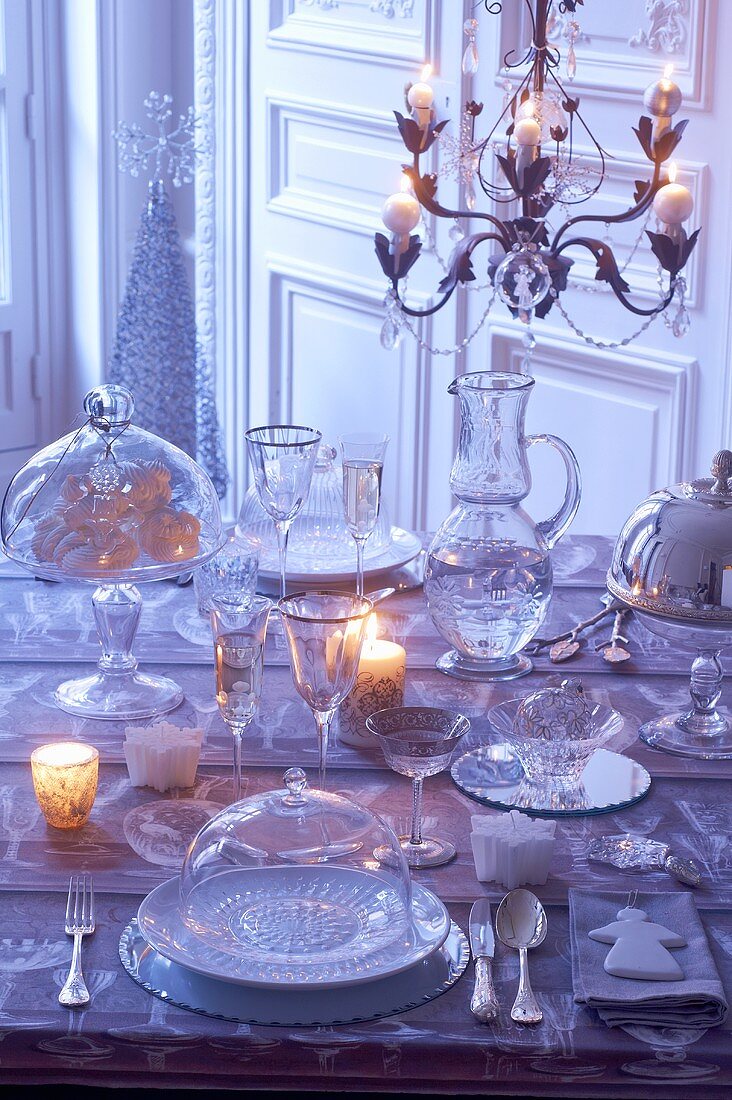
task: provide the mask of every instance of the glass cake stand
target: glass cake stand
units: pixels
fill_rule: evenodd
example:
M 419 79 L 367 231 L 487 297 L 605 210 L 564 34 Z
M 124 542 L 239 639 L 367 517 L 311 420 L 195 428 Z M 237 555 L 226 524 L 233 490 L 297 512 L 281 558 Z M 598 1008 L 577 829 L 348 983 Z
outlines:
M 61 684 L 54 695 L 59 708 L 84 717 L 115 720 L 147 717 L 167 713 L 183 700 L 183 691 L 173 680 L 139 671 L 132 649 L 143 603 L 136 583 L 172 578 L 203 563 L 217 552 L 223 541 L 221 514 L 214 486 L 202 468 L 179 448 L 133 425 L 134 398 L 121 386 L 103 385 L 85 395 L 83 426 L 36 453 L 17 473 L 8 488 L 0 516 L 0 533 L 5 554 L 39 577 L 52 580 L 81 580 L 95 585 L 92 605 L 102 650 L 95 673 Z

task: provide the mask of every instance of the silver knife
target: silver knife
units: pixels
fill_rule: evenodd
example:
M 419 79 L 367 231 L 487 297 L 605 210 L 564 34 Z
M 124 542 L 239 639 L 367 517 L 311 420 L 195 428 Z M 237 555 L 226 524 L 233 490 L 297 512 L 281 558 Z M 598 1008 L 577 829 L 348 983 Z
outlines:
M 495 938 L 491 920 L 490 901 L 486 898 L 481 898 L 474 903 L 471 909 L 469 921 L 469 931 L 470 945 L 475 964 L 475 985 L 469 1008 L 480 1022 L 489 1022 L 498 1016 L 499 1009 L 492 977 L 492 962 L 495 951 Z

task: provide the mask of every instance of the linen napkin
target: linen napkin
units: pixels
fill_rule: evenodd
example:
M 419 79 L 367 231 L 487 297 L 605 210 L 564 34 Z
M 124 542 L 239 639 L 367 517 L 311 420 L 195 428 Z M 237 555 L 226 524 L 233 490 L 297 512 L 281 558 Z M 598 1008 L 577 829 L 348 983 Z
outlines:
M 648 913 L 649 920 L 664 926 L 684 938 L 688 945 L 671 952 L 685 975 L 678 981 L 646 981 L 615 977 L 602 968 L 610 945 L 590 939 L 588 933 L 615 920 L 617 912 L 628 904 L 628 894 L 600 894 L 570 888 L 569 895 L 569 920 L 574 1000 L 595 1009 L 608 1026 L 638 1025 L 706 1029 L 721 1024 L 727 1016 L 728 1003 L 691 893 L 668 892 L 640 894 L 636 905 Z

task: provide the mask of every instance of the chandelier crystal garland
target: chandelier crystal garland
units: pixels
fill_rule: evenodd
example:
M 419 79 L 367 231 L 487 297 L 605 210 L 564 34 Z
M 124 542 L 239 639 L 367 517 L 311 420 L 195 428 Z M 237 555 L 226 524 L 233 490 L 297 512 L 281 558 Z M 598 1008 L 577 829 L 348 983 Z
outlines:
M 561 55 L 554 42 L 561 37 L 567 41 L 566 76 L 572 82 L 576 71 L 575 45 L 581 38 L 580 26 L 574 17 L 585 0 L 523 0 L 531 17 L 532 43 L 520 59 L 514 49 L 503 58 L 506 73 L 518 78 L 518 86 L 507 76 L 501 113 L 484 139 L 474 133 L 484 106 L 471 100 L 465 104 L 457 137 L 443 133 L 448 120 L 436 120 L 429 64 L 405 94 L 411 117 L 395 112 L 399 131 L 413 162 L 404 166 L 401 191 L 386 200 L 381 214 L 389 235 L 375 234 L 376 253 L 389 283 L 381 342 L 387 350 L 396 347 L 405 327 L 425 350 L 442 355 L 460 354 L 482 328 L 496 299 L 528 327 L 523 343 L 528 360 L 534 347 L 532 320 L 545 317 L 555 304 L 570 328 L 585 342 L 601 348 L 627 346 L 664 313 L 666 325 L 680 338 L 691 324 L 686 306 L 686 280 L 681 273 L 697 241 L 699 229 L 688 235 L 683 226 L 693 211 L 693 195 L 677 180 L 674 165 L 664 168 L 680 141 L 688 121 L 672 122 L 683 101 L 668 65 L 662 78 L 646 88 L 643 101 L 647 112 L 633 130 L 653 170 L 650 181 L 637 181 L 632 205 L 621 214 L 572 214 L 570 209 L 594 197 L 603 183 L 607 155 L 579 111 L 580 97 L 569 95 L 559 75 Z M 595 262 L 597 286 L 582 289 L 612 291 L 626 309 L 643 320 L 635 332 L 613 343 L 589 337 L 571 317 L 559 297 L 567 288 L 572 261 L 566 254 L 571 247 L 589 252 Z M 470 290 L 489 290 L 488 305 L 471 333 L 454 347 L 437 349 L 421 338 L 411 319 L 431 316 L 445 306 L 458 286 Z M 444 272 L 438 302 L 425 310 L 405 304 L 407 275 L 421 254 L 422 239 L 415 231 L 421 220 L 424 234 Z M 647 309 L 630 301 L 631 289 L 624 276 L 645 233 L 658 264 L 659 301 Z M 619 268 L 609 236 L 610 227 L 643 218 L 641 230 L 624 265 Z M 455 246 L 448 261 L 439 256 L 427 219 L 428 215 L 453 221 L 448 236 Z M 472 17 L 463 24 L 467 41 L 461 69 L 468 76 L 478 71 L 477 20 Z M 448 209 L 437 199 L 438 177 L 455 179 L 460 184 L 464 208 Z M 472 253 L 489 241 L 499 248 L 487 261 L 488 283 L 477 287 Z M 520 215 L 505 219 L 476 209 L 479 192 L 497 204 L 520 203 Z M 423 173 L 420 160 L 439 141 L 442 165 L 438 173 Z M 576 156 L 577 131 L 594 147 L 593 162 Z M 502 0 L 480 0 L 489 15 L 501 14 Z M 464 228 L 470 218 L 487 225 L 478 232 L 467 234 Z M 602 240 L 588 234 L 592 224 L 606 227 Z M 555 228 L 551 215 L 561 208 L 564 223 Z M 494 178 L 489 168 L 494 155 L 501 171 Z M 655 214 L 656 231 L 645 228 Z

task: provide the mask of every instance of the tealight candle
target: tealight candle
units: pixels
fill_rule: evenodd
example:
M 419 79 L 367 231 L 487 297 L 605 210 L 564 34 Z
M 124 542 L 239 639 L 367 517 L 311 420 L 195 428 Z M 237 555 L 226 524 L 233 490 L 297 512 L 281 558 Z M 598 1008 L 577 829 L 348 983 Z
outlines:
M 58 829 L 71 829 L 80 827 L 86 823 L 94 803 L 97 789 L 99 753 L 94 747 L 73 742 L 62 742 L 43 746 L 34 750 L 31 756 L 31 766 L 34 789 L 37 800 L 48 824 Z
M 668 231 L 673 236 L 678 226 L 689 218 L 694 208 L 693 198 L 690 191 L 684 186 L 676 182 L 676 170 L 673 164 L 669 167 L 669 182 L 661 187 L 654 197 L 653 204 L 654 211 L 659 220 L 666 225 Z
M 386 708 L 403 706 L 406 663 L 406 651 L 400 644 L 376 637 L 378 626 L 376 615 L 372 614 L 370 618 L 360 660 L 357 678 L 353 689 L 341 706 L 339 716 L 339 740 L 344 743 L 359 746 L 373 746 L 375 740 L 366 730 L 366 719 L 375 711 Z

